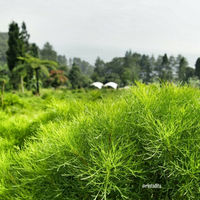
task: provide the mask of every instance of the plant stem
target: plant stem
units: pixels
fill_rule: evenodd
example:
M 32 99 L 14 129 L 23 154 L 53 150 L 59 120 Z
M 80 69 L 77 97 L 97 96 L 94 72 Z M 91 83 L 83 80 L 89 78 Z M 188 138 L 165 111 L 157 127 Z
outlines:
M 4 101 L 3 103 L 4 96 L 4 92 L 5 82 L 4 80 L 2 84 L 2 88 L 1 93 L 2 91 L 1 97 L 1 101 L 2 107 L 3 109 L 3 105 Z
M 36 94 L 39 95 L 40 95 L 39 90 L 39 67 L 35 69 L 36 73 Z
M 23 77 L 21 75 L 21 84 L 22 92 L 24 95 L 24 88 L 23 81 Z

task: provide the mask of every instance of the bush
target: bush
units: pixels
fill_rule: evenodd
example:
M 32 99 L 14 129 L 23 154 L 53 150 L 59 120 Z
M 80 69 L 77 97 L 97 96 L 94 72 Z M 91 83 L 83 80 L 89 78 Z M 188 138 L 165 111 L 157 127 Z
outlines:
M 3 106 L 6 107 L 16 105 L 23 106 L 23 105 L 18 95 L 9 93 L 6 93 L 4 96 Z
M 200 191 L 199 165 L 200 161 L 200 136 L 199 131 L 200 91 L 186 86 L 181 87 L 167 84 L 160 85 L 154 84 L 147 86 L 139 83 L 137 86 L 125 91 L 123 95 L 115 99 L 109 98 L 98 101 L 83 101 L 77 100 L 63 101 L 54 99 L 47 105 L 46 112 L 41 114 L 35 121 L 39 122 L 36 127 L 34 136 L 25 143 L 22 150 L 11 153 L 4 151 L 0 152 L 0 171 L 1 175 L 0 184 L 0 198 L 5 199 L 161 199 L 199 199 Z M 160 184 L 161 188 L 144 188 L 145 184 Z M 8 144 L 4 143 L 5 147 L 9 148 Z
M 91 98 L 93 101 L 98 99 L 102 99 L 102 92 L 99 90 L 91 90 L 90 93 Z

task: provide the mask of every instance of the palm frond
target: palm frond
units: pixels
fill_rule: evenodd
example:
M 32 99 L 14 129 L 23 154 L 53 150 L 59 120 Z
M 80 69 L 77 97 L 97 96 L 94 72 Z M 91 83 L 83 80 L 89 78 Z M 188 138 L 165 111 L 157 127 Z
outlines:
M 9 80 L 10 79 L 6 76 L 4 75 L 0 77 L 0 82 L 2 82 L 7 83 Z
M 40 69 L 42 74 L 48 76 L 49 76 L 49 73 L 47 67 L 44 65 L 40 65 Z

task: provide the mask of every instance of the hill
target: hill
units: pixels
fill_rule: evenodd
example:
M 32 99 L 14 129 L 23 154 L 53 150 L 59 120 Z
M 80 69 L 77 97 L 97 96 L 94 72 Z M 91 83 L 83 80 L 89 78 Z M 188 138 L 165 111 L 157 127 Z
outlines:
M 8 33 L 6 33 L 0 32 L 0 62 L 5 63 L 6 63 L 6 52 L 8 48 L 8 43 L 7 45 L 8 37 Z

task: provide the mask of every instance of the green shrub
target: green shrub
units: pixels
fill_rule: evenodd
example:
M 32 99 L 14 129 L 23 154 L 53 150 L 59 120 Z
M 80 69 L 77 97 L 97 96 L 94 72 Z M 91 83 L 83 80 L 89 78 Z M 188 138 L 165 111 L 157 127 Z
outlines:
M 22 106 L 22 102 L 20 100 L 19 96 L 15 94 L 10 93 L 6 93 L 4 96 L 4 105 L 3 103 L 4 107 L 16 105 L 18 105 Z
M 179 87 L 167 84 L 154 84 L 147 86 L 140 84 L 124 92 L 121 97 L 117 96 L 96 101 L 74 100 L 69 101 L 56 99 L 49 101 L 44 112 L 39 113 L 30 123 L 30 117 L 26 120 L 22 117 L 17 121 L 14 116 L 10 120 L 8 115 L 0 116 L 0 120 L 7 120 L 7 125 L 4 129 L 0 127 L 1 138 L 0 142 L 3 146 L 0 152 L 0 199 L 110 199 L 199 199 L 200 193 L 200 180 L 199 176 L 200 150 L 199 118 L 200 108 L 200 91 L 186 86 Z M 33 135 L 29 135 L 26 139 L 21 150 L 15 147 L 16 151 L 9 151 L 10 145 L 6 136 L 10 124 L 12 131 L 23 135 L 23 129 L 22 122 L 26 131 L 32 130 Z M 161 188 L 143 188 L 143 185 L 160 183 Z
M 91 98 L 93 101 L 98 99 L 102 99 L 102 92 L 99 90 L 91 90 L 90 93 Z
M 83 88 L 81 88 L 77 90 L 77 93 L 85 93 L 85 89 Z

